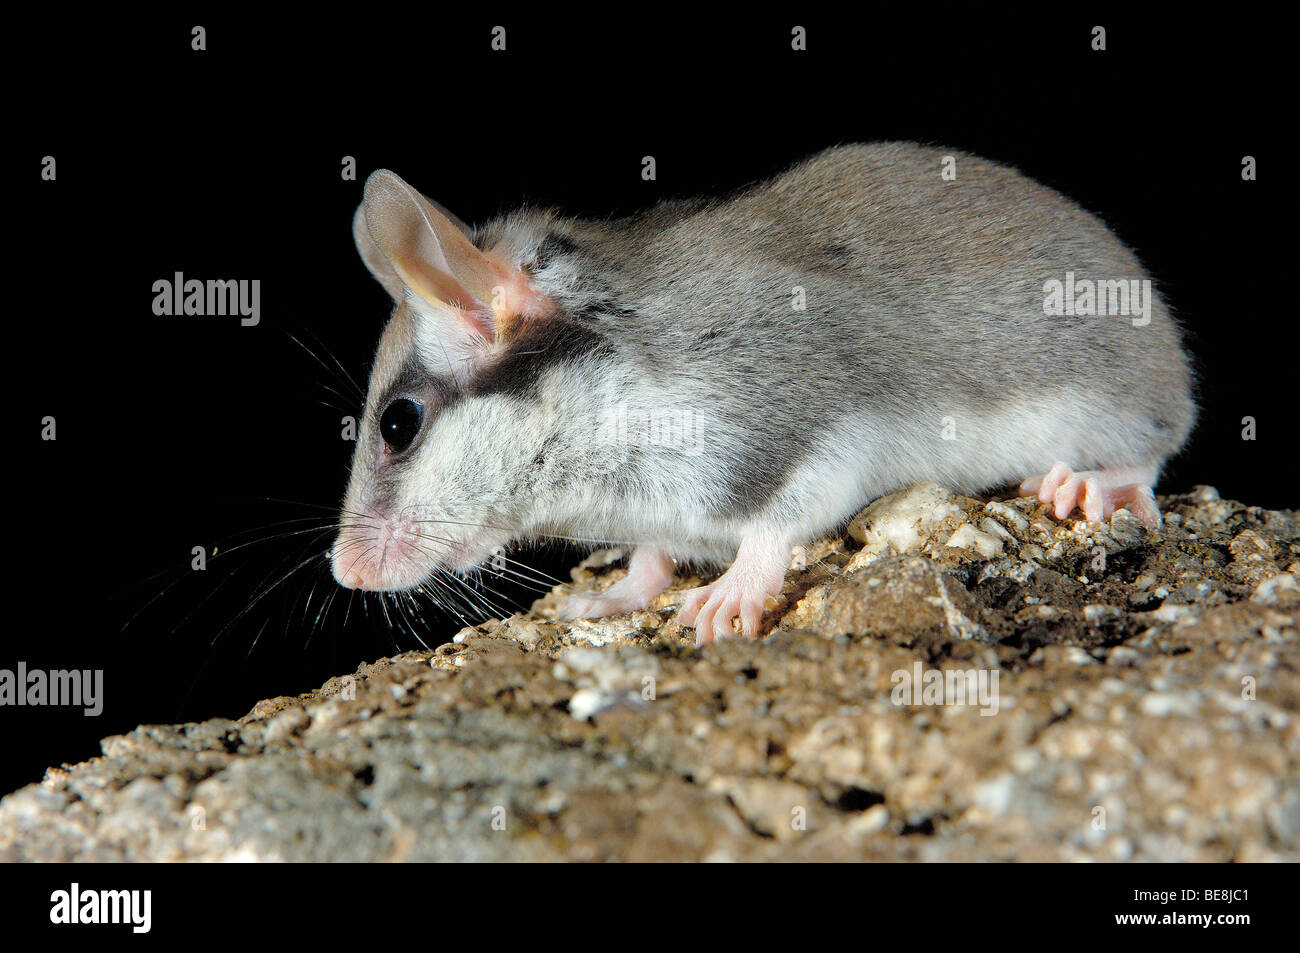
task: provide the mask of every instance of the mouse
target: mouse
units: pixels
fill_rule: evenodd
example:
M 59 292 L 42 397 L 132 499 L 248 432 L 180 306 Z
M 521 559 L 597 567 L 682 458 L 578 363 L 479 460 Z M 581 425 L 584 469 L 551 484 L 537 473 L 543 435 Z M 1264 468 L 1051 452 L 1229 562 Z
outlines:
M 473 572 L 508 547 L 556 536 L 631 545 L 626 574 L 604 592 L 570 592 L 560 618 L 594 618 L 643 609 L 672 583 L 680 564 L 727 567 L 714 581 L 685 592 L 677 617 L 702 645 L 722 636 L 761 634 L 765 600 L 780 591 L 793 548 L 834 530 L 878 496 L 926 480 L 970 495 L 1008 486 L 1047 505 L 1056 519 L 1105 520 L 1124 507 L 1154 531 L 1161 522 L 1153 491 L 1163 466 L 1185 443 L 1195 423 L 1194 376 L 1179 324 L 1138 258 L 1098 217 L 1007 165 L 955 150 L 902 141 L 833 146 L 731 196 L 665 200 L 630 216 L 594 219 L 527 205 L 472 228 L 387 169 L 370 174 L 352 224 L 355 248 L 393 302 L 373 363 L 331 560 L 334 578 L 344 587 L 372 592 L 430 588 Z

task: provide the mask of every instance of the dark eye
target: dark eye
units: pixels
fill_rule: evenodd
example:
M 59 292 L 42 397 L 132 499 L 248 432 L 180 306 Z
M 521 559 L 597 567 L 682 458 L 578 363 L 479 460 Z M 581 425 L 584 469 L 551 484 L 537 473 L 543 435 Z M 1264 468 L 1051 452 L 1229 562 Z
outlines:
M 422 409 L 417 403 L 405 398 L 400 398 L 387 405 L 380 418 L 380 430 L 383 440 L 392 452 L 399 453 L 407 449 L 418 434 L 422 419 Z

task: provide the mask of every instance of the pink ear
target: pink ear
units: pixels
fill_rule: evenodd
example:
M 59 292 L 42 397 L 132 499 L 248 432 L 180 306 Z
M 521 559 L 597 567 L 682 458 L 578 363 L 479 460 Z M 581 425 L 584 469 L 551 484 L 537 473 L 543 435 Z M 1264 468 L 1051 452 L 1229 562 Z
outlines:
M 550 301 L 534 289 L 526 274 L 479 250 L 468 238 L 461 225 L 391 172 L 380 170 L 369 176 L 359 217 L 363 216 L 373 247 L 391 267 L 391 278 L 424 300 L 450 308 L 457 313 L 471 332 L 493 343 L 509 338 L 523 322 L 543 318 L 554 310 Z M 367 257 L 372 271 L 388 285 L 382 270 Z M 363 237 L 356 242 L 366 258 Z

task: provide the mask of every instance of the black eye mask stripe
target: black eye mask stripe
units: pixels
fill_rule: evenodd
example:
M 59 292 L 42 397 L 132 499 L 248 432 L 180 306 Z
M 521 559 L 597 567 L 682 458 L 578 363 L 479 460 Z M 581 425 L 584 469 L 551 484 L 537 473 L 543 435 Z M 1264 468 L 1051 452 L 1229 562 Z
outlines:
M 541 378 L 549 368 L 594 356 L 612 355 L 613 347 L 599 332 L 574 320 L 556 319 L 520 337 L 502 357 L 471 379 L 467 386 L 468 396 L 484 396 L 495 394 L 525 398 L 535 397 Z

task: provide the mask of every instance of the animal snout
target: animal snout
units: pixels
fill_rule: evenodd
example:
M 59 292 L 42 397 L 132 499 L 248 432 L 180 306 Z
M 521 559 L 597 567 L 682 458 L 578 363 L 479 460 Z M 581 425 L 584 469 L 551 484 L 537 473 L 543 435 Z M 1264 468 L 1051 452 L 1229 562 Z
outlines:
M 329 554 L 333 578 L 344 588 L 366 591 L 406 589 L 418 584 L 428 571 L 427 562 L 410 530 L 398 521 L 382 520 L 364 528 L 343 530 Z

